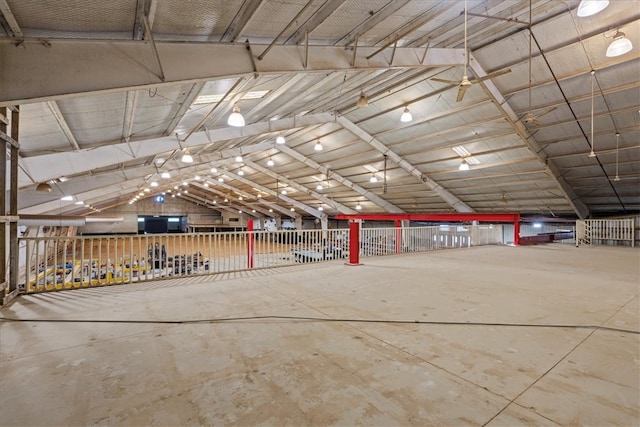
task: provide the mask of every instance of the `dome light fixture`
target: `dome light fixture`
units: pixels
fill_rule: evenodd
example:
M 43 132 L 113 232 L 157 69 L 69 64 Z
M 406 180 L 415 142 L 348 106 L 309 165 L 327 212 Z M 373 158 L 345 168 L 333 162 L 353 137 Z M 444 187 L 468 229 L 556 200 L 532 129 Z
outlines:
M 231 126 L 237 127 L 241 127 L 245 126 L 245 120 L 240 111 L 240 107 L 236 104 L 233 108 L 233 112 L 232 113 L 229 117 L 227 121 L 227 124 Z
M 270 157 L 267 163 L 267 166 L 272 167 L 273 167 L 275 163 L 274 162 Z
M 627 53 L 632 50 L 633 46 L 631 41 L 626 37 L 625 33 L 617 29 L 614 35 L 612 43 L 608 47 L 606 53 L 606 57 L 615 57 L 620 56 Z
M 372 183 L 376 183 L 378 181 L 375 175 L 376 174 L 372 174 L 372 175 L 369 181 Z
M 185 149 L 184 153 L 181 159 L 182 162 L 185 163 L 193 163 L 193 158 L 190 154 L 188 149 Z
M 411 122 L 412 120 L 412 115 L 407 105 L 405 107 L 401 116 L 400 121 L 403 122 Z
M 158 185 L 159 185 L 157 181 L 152 181 L 150 184 L 151 187 L 158 187 Z
M 285 138 L 281 135 L 278 135 L 276 139 L 276 144 L 277 144 L 281 145 L 286 143 L 286 142 Z
M 368 99 L 364 92 L 361 92 L 360 96 L 357 101 L 356 106 L 359 108 L 364 108 L 368 106 Z
M 463 171 L 468 171 L 470 168 L 469 163 L 465 160 L 467 159 L 462 159 L 462 162 L 459 167 L 458 170 Z
M 316 187 L 316 190 L 320 191 L 323 190 L 323 186 L 320 184 L 319 183 Z
M 318 140 L 314 146 L 314 150 L 317 151 L 322 151 L 323 149 L 323 147 L 319 140 Z
M 47 182 L 42 182 L 37 185 L 35 190 L 38 192 L 52 192 L 52 188 L 50 184 Z
M 243 162 L 243 159 L 241 155 L 239 155 L 235 157 L 235 162 L 239 163 Z
M 359 211 L 362 210 L 362 207 L 359 202 L 355 207 L 355 209 Z
M 165 171 L 161 173 L 161 178 L 166 179 L 172 178 L 171 177 L 170 173 Z
M 210 170 L 211 173 L 217 173 L 217 171 L 218 171 L 216 167 L 212 167 Z
M 594 15 L 605 9 L 609 4 L 609 0 L 582 0 L 578 6 L 577 15 L 579 17 L 586 17 Z

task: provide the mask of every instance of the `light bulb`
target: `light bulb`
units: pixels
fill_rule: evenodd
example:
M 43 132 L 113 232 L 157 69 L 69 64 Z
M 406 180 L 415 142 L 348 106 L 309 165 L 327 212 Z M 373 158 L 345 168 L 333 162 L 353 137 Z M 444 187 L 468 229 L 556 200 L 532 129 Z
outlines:
M 598 13 L 607 7 L 609 3 L 609 0 L 582 0 L 578 6 L 577 17 L 585 17 L 593 15 Z
M 402 123 L 403 122 L 408 122 L 412 121 L 412 115 L 408 107 L 404 107 L 406 108 L 404 109 L 400 119 Z
M 633 46 L 631 41 L 627 38 L 623 32 L 617 30 L 614 36 L 612 42 L 607 49 L 606 54 L 607 57 L 614 57 L 622 55 L 632 50 Z
M 234 106 L 232 114 L 229 117 L 227 121 L 228 125 L 236 127 L 241 127 L 245 126 L 245 120 L 241 113 L 240 114 L 240 109 L 237 105 L 235 106 Z

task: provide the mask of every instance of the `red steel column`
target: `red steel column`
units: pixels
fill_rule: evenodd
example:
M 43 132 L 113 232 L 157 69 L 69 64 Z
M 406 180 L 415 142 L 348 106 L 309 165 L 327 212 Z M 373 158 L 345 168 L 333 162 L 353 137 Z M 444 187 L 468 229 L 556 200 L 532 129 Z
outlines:
M 252 269 L 254 266 L 254 224 L 252 219 L 247 219 L 247 231 L 248 233 L 247 242 L 248 269 Z
M 514 222 L 514 245 L 517 246 L 520 244 L 520 224 L 519 219 L 515 221 Z
M 396 226 L 395 235 L 395 250 L 396 254 L 397 254 L 401 253 L 402 243 L 402 231 L 401 227 L 402 221 L 400 220 L 395 220 L 395 228 Z
M 354 266 L 359 265 L 359 238 L 360 222 L 357 220 L 350 220 L 349 227 L 349 262 L 346 264 Z

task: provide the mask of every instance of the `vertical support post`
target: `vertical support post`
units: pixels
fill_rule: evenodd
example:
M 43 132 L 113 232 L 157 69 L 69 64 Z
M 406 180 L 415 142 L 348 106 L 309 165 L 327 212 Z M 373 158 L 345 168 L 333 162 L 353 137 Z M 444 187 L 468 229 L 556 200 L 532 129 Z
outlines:
M 360 220 L 350 220 L 349 225 L 349 262 L 345 265 L 355 266 L 359 265 L 359 250 L 360 224 Z
M 5 287 L 7 283 L 7 249 L 8 245 L 7 236 L 7 231 L 9 227 L 8 223 L 3 220 L 0 224 L 0 306 L 7 292 Z M 6 216 L 6 198 L 7 184 L 6 180 L 7 152 L 7 143 L 2 142 L 0 153 L 0 216 Z M 8 117 L 7 113 L 8 109 L 5 107 L 0 107 L 0 132 L 6 134 Z
M 519 219 L 515 221 L 514 222 L 514 246 L 518 246 L 520 241 L 520 223 Z
M 402 230 L 401 226 L 402 224 L 401 220 L 395 220 L 395 253 L 397 254 L 401 253 L 402 243 Z
M 252 269 L 254 266 L 254 223 L 253 219 L 247 219 L 247 231 L 248 233 L 247 242 L 248 269 Z
M 9 293 L 17 291 L 18 271 L 19 267 L 18 240 L 18 224 L 17 220 L 18 210 L 18 163 L 19 151 L 17 145 L 11 144 L 10 187 L 10 203 L 9 210 L 12 218 L 9 224 Z M 19 140 L 19 107 L 15 106 L 12 111 L 11 118 L 11 136 L 17 143 Z

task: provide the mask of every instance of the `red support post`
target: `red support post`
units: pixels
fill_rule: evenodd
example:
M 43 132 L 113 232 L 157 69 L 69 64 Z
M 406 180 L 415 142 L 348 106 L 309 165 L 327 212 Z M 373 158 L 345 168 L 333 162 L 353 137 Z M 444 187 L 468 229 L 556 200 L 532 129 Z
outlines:
M 519 219 L 515 221 L 514 222 L 514 246 L 518 246 L 520 243 L 520 224 Z
M 247 245 L 248 268 L 251 269 L 254 267 L 254 224 L 252 219 L 248 219 L 247 222 L 247 232 L 248 230 Z
M 401 227 L 402 221 L 400 220 L 395 220 L 395 253 L 397 254 L 401 253 L 402 243 L 402 231 Z
M 360 220 L 350 220 L 349 227 L 349 262 L 345 265 L 355 266 L 360 265 L 359 260 L 359 242 Z

